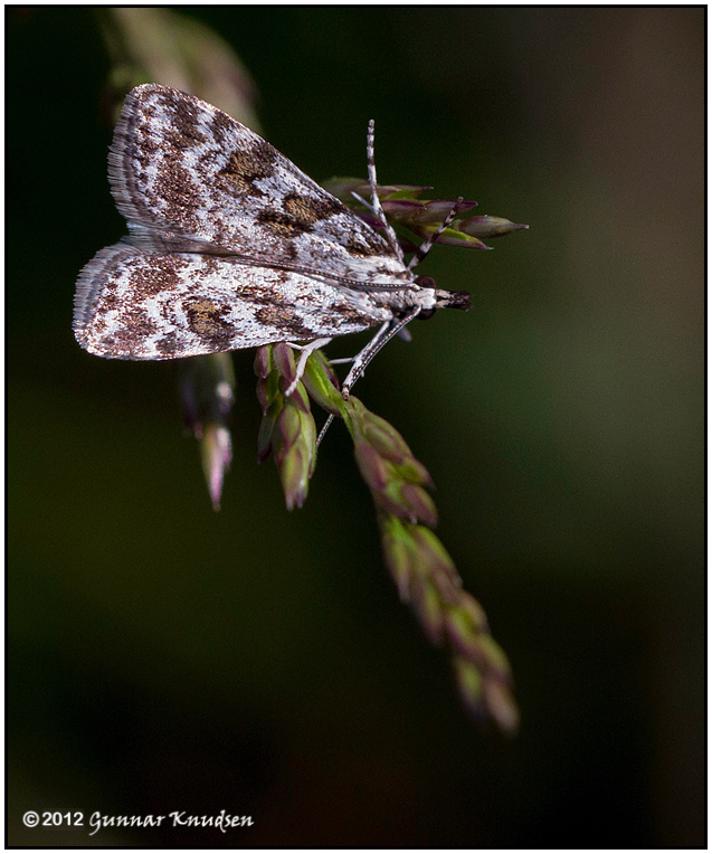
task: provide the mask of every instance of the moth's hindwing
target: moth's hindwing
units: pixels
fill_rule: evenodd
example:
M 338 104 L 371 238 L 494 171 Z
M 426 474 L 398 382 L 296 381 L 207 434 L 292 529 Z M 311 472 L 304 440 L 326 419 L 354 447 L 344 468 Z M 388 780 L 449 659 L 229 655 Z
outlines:
M 190 95 L 156 84 L 137 86 L 126 98 L 109 155 L 109 177 L 117 206 L 128 221 L 133 242 L 153 250 L 206 252 L 237 255 L 267 265 L 284 265 L 355 283 L 401 283 L 410 278 L 384 237 L 360 219 L 258 135 L 218 109 Z
M 91 353 L 107 358 L 159 360 L 200 355 L 285 341 L 306 341 L 358 332 L 391 318 L 393 314 L 365 293 L 353 291 L 291 271 L 240 264 L 234 259 L 192 253 L 176 254 L 146 254 L 123 242 L 101 250 L 80 273 L 75 300 L 74 329 L 79 344 Z

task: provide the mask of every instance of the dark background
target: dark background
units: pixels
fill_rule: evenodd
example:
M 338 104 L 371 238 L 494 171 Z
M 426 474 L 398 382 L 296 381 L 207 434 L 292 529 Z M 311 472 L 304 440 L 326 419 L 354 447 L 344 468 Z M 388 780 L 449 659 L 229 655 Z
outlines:
M 390 344 L 359 388 L 360 397 L 399 428 L 436 479 L 441 535 L 512 660 L 524 720 L 516 740 L 478 731 L 459 708 L 444 655 L 428 646 L 382 566 L 372 508 L 341 429 L 334 429 L 324 447 L 306 508 L 287 514 L 272 463 L 256 468 L 253 451 L 258 420 L 249 352 L 235 354 L 239 388 L 234 429 L 236 456 L 220 515 L 210 511 L 194 440 L 182 436 L 173 365 L 106 362 L 77 347 L 70 329 L 74 280 L 81 265 L 125 230 L 109 196 L 105 170 L 107 57 L 91 9 L 7 9 L 7 314 L 9 481 L 9 822 L 11 843 L 245 846 L 701 846 L 705 843 L 704 630 L 704 128 L 705 12 L 704 8 L 182 8 L 181 13 L 211 26 L 233 45 L 261 93 L 256 107 L 264 134 L 310 175 L 363 174 L 365 123 L 378 120 L 377 159 L 382 180 L 434 184 L 439 195 L 475 197 L 482 211 L 532 224 L 486 253 L 439 247 L 421 269 L 447 288 L 472 290 L 474 311 L 445 314 L 417 327 L 413 344 Z M 129 814 L 228 811 L 255 817 L 251 831 L 140 831 L 24 830 L 19 817 L 27 808 Z

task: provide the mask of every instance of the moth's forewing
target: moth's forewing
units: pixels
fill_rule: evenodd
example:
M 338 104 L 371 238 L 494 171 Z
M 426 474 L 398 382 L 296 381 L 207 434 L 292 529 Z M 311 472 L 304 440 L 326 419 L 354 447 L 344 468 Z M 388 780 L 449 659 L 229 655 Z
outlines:
M 402 283 L 408 277 L 386 240 L 258 135 L 223 112 L 198 98 L 158 84 L 148 84 L 134 88 L 125 100 L 109 155 L 109 177 L 118 208 L 126 218 L 135 242 L 151 248 L 204 251 L 238 255 L 269 265 L 278 264 L 365 284 L 395 280 Z

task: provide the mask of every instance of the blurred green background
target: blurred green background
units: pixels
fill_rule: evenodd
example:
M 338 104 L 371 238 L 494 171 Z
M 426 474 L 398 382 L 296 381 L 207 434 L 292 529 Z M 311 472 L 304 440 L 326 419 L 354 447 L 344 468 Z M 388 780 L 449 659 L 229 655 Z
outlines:
M 9 841 L 15 845 L 56 844 L 257 846 L 594 847 L 702 846 L 705 840 L 704 636 L 704 8 L 180 8 L 187 19 L 212 27 L 235 50 L 254 79 L 263 134 L 310 175 L 363 174 L 365 121 L 378 121 L 377 160 L 382 181 L 434 184 L 438 195 L 477 198 L 481 211 L 532 224 L 486 253 L 437 248 L 422 269 L 445 287 L 472 291 L 474 309 L 418 324 L 413 344 L 390 344 L 359 387 L 361 398 L 400 429 L 437 480 L 442 537 L 512 660 L 524 723 L 514 741 L 476 730 L 459 707 L 445 657 L 426 643 L 382 566 L 372 508 L 341 428 L 328 436 L 304 511 L 286 514 L 273 465 L 255 466 L 256 407 L 250 352 L 237 353 L 236 457 L 219 515 L 210 510 L 195 443 L 182 434 L 173 365 L 105 362 L 80 351 L 69 328 L 75 276 L 93 253 L 125 232 L 106 181 L 110 62 L 92 9 L 7 8 L 7 316 L 9 480 Z M 254 828 L 230 831 L 108 830 L 89 840 L 85 830 L 25 830 L 19 820 L 26 809 L 136 814 L 171 812 L 252 814 Z

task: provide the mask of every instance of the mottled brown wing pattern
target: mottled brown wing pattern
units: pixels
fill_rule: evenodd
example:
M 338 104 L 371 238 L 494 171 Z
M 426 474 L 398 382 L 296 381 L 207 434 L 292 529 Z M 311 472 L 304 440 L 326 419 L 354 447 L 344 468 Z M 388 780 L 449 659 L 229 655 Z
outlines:
M 155 250 L 193 251 L 242 256 L 263 265 L 289 267 L 356 284 L 402 285 L 413 280 L 384 237 L 350 211 L 257 134 L 218 109 L 190 95 L 156 84 L 137 86 L 126 98 L 109 155 L 109 177 L 118 208 L 127 219 L 134 244 Z
M 107 358 L 157 360 L 185 357 L 258 346 L 281 341 L 304 341 L 359 332 L 393 317 L 393 312 L 366 293 L 351 290 L 292 271 L 241 264 L 234 259 L 194 253 L 148 254 L 122 241 L 99 252 L 80 273 L 75 300 L 74 330 L 79 344 L 93 354 Z

